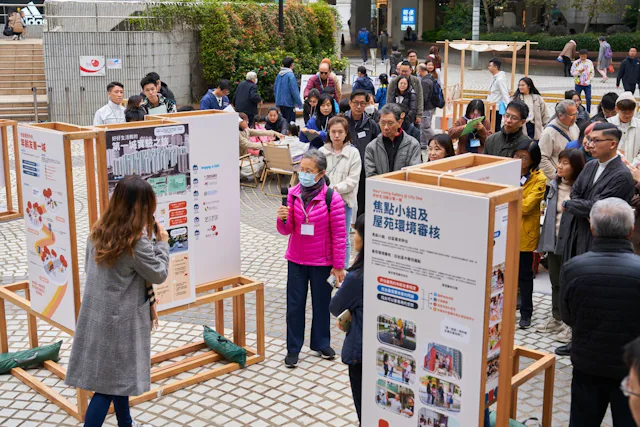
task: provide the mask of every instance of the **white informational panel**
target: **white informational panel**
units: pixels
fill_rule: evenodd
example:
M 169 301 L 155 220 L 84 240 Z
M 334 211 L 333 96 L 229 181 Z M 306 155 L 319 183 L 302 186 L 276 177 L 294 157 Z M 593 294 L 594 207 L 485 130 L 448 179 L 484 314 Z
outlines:
M 305 74 L 301 75 L 300 95 L 300 99 L 304 101 L 305 97 L 304 96 L 304 91 L 306 87 L 309 80 L 314 74 Z
M 485 375 L 482 356 L 484 336 L 489 216 L 489 198 L 390 181 L 371 179 L 367 181 L 366 210 L 367 214 L 366 235 L 363 350 L 363 426 L 417 427 L 421 417 L 435 425 L 454 427 L 477 426 L 484 397 L 481 378 Z M 474 227 L 460 227 L 468 222 L 468 212 L 474 212 Z
M 191 115 L 178 113 L 163 116 L 187 124 L 189 128 L 190 158 L 192 167 L 193 224 L 190 228 L 191 256 L 194 262 L 194 274 L 196 285 L 241 275 L 240 252 L 240 193 L 238 159 L 238 115 L 234 113 L 216 113 Z
M 194 223 L 193 208 L 194 203 L 193 188 L 193 178 L 190 167 L 190 138 L 188 125 L 181 124 L 106 130 L 107 166 L 110 196 L 120 179 L 128 175 L 138 175 L 145 179 L 154 189 L 157 200 L 155 217 L 166 229 L 169 235 L 170 256 L 169 265 L 169 275 L 164 283 L 154 285 L 159 311 L 191 303 L 196 299 L 191 229 Z
M 71 230 L 71 217 L 75 206 L 68 206 L 68 194 L 67 169 L 73 167 L 65 161 L 70 158 L 70 146 L 64 143 L 63 134 L 48 130 L 19 126 L 19 149 L 26 233 L 28 271 L 31 307 L 38 312 L 71 330 L 75 329 L 75 313 L 74 288 L 80 284 L 74 283 L 74 262 L 76 255 L 73 250 L 75 246 L 75 230 Z
M 494 164 L 489 164 L 467 170 L 463 170 L 455 174 L 457 177 L 491 183 L 507 185 L 518 187 L 520 186 L 521 170 L 521 161 L 514 159 L 504 162 L 498 162 Z

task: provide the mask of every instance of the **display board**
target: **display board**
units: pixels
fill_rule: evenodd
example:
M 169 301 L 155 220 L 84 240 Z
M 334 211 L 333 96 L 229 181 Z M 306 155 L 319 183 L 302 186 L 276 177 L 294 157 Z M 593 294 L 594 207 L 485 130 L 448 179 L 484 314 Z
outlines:
M 194 185 L 190 162 L 190 138 L 188 124 L 144 126 L 119 128 L 110 125 L 106 132 L 106 161 L 108 177 L 109 195 L 112 194 L 119 180 L 128 175 L 138 175 L 147 181 L 155 191 L 157 202 L 155 217 L 166 229 L 169 235 L 170 256 L 168 277 L 164 283 L 154 285 L 159 310 L 167 309 L 193 302 L 196 298 L 192 241 L 192 229 L 199 220 L 193 211 L 194 201 L 199 197 Z
M 240 252 L 240 195 L 238 159 L 238 142 L 239 134 L 237 113 L 221 112 L 209 110 L 168 114 L 156 117 L 166 118 L 183 123 L 189 127 L 189 145 L 193 187 L 193 208 L 194 222 L 189 231 L 192 250 L 190 254 L 194 262 L 194 276 L 197 284 L 201 284 L 241 275 Z
M 377 91 L 380 85 L 380 81 L 378 76 L 373 76 L 367 75 L 367 76 L 372 83 L 373 84 L 375 93 L 377 93 Z M 351 77 L 351 83 L 352 87 L 358 77 L 358 75 L 356 74 L 352 74 Z
M 304 91 L 310 78 L 316 74 L 302 74 L 301 77 L 300 92 L 300 96 L 301 100 L 305 101 L 304 92 Z
M 75 219 L 70 145 L 65 143 L 64 134 L 50 130 L 26 126 L 19 126 L 19 150 L 26 235 L 29 284 L 31 306 L 36 311 L 71 330 L 75 330 L 76 314 L 74 289 L 79 286 L 79 278 L 77 272 L 77 247 L 75 231 Z

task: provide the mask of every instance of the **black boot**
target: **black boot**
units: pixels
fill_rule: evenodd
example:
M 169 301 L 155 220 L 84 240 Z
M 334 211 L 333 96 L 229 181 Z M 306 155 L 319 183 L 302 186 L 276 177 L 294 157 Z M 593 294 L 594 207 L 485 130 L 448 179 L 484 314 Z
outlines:
M 555 354 L 561 356 L 570 356 L 572 343 L 570 341 L 568 344 L 558 347 L 555 350 Z

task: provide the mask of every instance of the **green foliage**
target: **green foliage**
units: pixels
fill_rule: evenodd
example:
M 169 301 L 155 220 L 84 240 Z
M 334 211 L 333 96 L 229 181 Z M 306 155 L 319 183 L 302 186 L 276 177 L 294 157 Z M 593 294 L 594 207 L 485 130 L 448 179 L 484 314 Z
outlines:
M 465 33 L 469 32 L 470 33 L 472 29 L 473 8 L 471 3 L 462 2 L 464 3 L 455 3 L 454 8 L 448 8 L 445 13 L 442 22 L 441 30 L 448 31 L 456 31 Z
M 217 0 L 194 1 L 184 4 L 160 3 L 150 8 L 148 13 L 156 19 L 146 20 L 133 18 L 129 20 L 129 28 L 162 31 L 191 29 L 198 32 L 200 44 L 200 56 L 203 74 L 206 80 L 213 82 L 225 77 L 234 83 L 243 81 L 247 72 L 254 71 L 258 74 L 260 92 L 265 101 L 273 101 L 273 86 L 283 58 L 289 56 L 296 58 L 295 71 L 296 75 L 315 73 L 320 61 L 326 57 L 331 60 L 334 70 L 339 71 L 346 69 L 346 61 L 335 58 L 335 44 L 334 35 L 339 25 L 338 13 L 324 1 L 304 5 L 294 0 L 286 2 L 284 12 L 284 37 L 278 33 L 278 13 L 277 4 L 254 1 L 244 2 L 221 2 Z

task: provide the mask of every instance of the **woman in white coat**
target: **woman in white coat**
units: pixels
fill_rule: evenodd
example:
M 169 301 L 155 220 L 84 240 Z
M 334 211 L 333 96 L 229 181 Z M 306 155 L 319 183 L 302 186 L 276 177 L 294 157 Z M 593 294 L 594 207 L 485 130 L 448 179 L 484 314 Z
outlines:
M 327 143 L 319 150 L 326 156 L 327 162 L 326 174 L 329 178 L 333 190 L 340 194 L 345 203 L 346 223 L 347 233 L 345 269 L 349 265 L 350 253 L 351 248 L 349 234 L 353 212 L 357 210 L 357 195 L 362 164 L 359 152 L 350 142 L 349 123 L 344 117 L 338 116 L 330 119 L 327 128 Z

